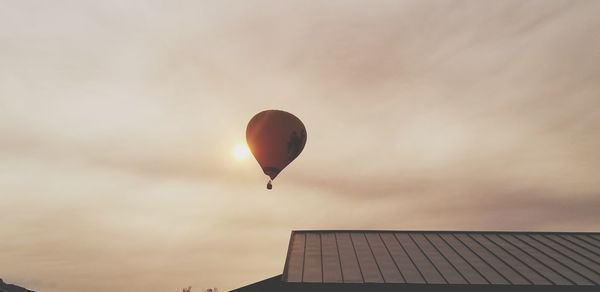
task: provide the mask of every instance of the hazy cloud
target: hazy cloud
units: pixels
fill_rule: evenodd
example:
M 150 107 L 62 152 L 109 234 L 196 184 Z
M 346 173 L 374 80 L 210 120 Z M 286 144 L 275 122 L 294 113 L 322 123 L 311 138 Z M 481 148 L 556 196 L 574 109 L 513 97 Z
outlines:
M 0 277 L 38 291 L 175 291 L 190 284 L 196 289 L 216 286 L 225 291 L 281 273 L 291 229 L 308 229 L 598 230 L 600 219 L 600 71 L 600 4 L 596 1 L 529 1 L 482 2 L 476 1 L 346 1 L 160 2 L 86 1 L 77 2 L 3 1 L 0 13 L 0 265 Z M 269 108 L 287 109 L 303 119 L 309 132 L 304 154 L 278 177 L 273 192 L 264 191 L 266 181 L 254 161 L 235 162 L 229 152 L 235 144 L 243 142 L 246 123 L 256 112 Z

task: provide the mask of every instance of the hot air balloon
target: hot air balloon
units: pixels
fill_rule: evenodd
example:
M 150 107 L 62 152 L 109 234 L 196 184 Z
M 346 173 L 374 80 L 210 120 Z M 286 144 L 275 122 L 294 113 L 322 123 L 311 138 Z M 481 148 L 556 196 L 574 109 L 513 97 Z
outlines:
M 247 143 L 253 155 L 261 167 L 263 171 L 270 179 L 267 185 L 267 189 L 272 189 L 272 182 L 284 168 L 292 162 L 302 151 L 305 145 L 307 137 L 306 129 L 300 119 L 290 113 L 279 110 L 266 110 L 257 114 L 249 121 L 246 131 L 246 137 Z

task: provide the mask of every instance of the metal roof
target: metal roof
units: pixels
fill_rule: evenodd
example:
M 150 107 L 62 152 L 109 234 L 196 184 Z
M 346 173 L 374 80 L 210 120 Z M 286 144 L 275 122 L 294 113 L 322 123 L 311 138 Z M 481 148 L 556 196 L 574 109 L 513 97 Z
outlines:
M 292 231 L 282 281 L 286 283 L 382 283 L 484 285 L 600 285 L 600 233 L 501 232 L 401 231 Z

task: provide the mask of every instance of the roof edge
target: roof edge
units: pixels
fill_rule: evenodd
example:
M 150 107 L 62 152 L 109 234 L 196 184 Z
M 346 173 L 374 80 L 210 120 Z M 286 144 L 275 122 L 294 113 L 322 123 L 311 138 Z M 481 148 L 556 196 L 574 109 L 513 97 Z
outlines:
M 288 248 L 286 254 L 286 258 L 285 260 L 283 273 L 281 275 L 281 281 L 283 282 L 287 282 L 288 262 L 290 258 L 291 249 L 292 241 L 294 237 L 295 233 L 297 233 L 297 231 L 292 230 L 290 234 L 290 236 L 288 244 Z
M 295 233 L 308 233 L 315 232 L 313 233 L 334 232 L 342 232 L 381 233 L 467 233 L 500 234 L 504 233 L 517 234 L 581 234 L 583 235 L 588 234 L 592 234 L 596 235 L 600 234 L 600 231 L 594 231 L 596 232 L 588 231 L 525 231 L 521 230 L 517 231 L 506 230 L 488 231 L 466 230 L 380 230 L 372 229 L 374 230 L 356 229 L 315 229 L 313 230 L 307 229 L 303 230 L 292 230 L 292 233 L 290 237 L 290 240 Z

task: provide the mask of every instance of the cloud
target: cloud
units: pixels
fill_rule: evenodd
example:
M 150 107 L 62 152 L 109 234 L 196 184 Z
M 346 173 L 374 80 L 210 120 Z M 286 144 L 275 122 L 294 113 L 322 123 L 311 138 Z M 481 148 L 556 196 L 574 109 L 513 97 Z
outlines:
M 600 100 L 600 39 L 596 37 L 600 8 L 596 1 L 514 1 L 482 4 L 477 1 L 406 2 L 382 1 L 366 5 L 361 1 L 264 1 L 230 4 L 207 2 L 160 4 L 87 1 L 76 3 L 6 3 L 0 13 L 0 155 L 0 263 L 0 277 L 42 291 L 131 291 L 176 290 L 186 286 L 232 289 L 281 272 L 290 229 L 324 229 L 593 230 L 598 229 L 600 145 Z M 265 179 L 254 162 L 232 162 L 228 149 L 244 140 L 245 125 L 254 113 L 270 107 L 291 111 L 306 123 L 309 139 L 304 153 L 277 178 L 273 192 L 264 191 Z

